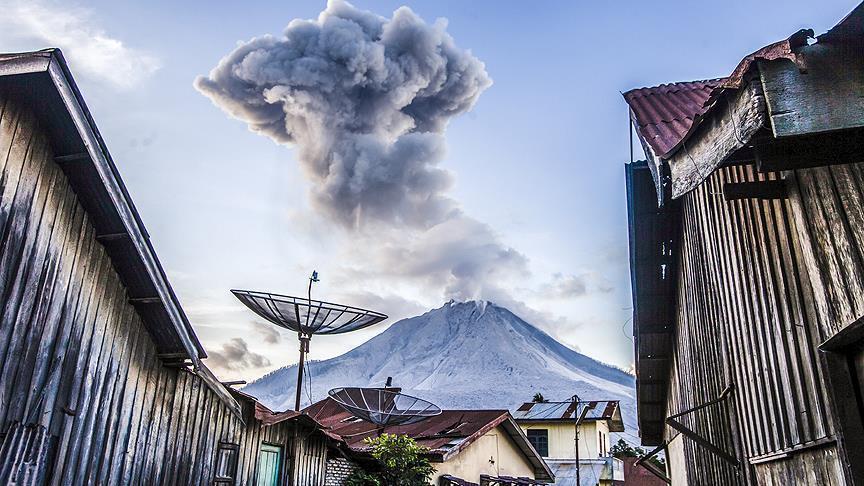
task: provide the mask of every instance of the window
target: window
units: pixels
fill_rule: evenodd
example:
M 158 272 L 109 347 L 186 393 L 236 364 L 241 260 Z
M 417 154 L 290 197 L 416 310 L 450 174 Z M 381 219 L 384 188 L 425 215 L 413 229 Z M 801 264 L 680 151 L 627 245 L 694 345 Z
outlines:
M 549 453 L 548 442 L 548 429 L 529 429 L 527 432 L 527 437 L 534 448 L 542 457 L 548 457 Z
M 235 485 L 239 453 L 239 444 L 220 442 L 219 446 L 217 450 L 216 465 L 215 484 L 224 485 Z

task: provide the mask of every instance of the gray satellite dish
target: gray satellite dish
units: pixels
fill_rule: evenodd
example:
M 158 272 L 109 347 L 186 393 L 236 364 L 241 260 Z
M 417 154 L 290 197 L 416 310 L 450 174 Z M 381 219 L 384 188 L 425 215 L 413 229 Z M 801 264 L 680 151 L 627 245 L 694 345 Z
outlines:
M 441 409 L 428 401 L 386 389 L 376 388 L 343 387 L 330 390 L 328 394 L 337 404 L 356 417 L 376 425 L 381 429 L 388 426 L 406 425 L 416 423 L 441 414 Z
M 374 325 L 386 319 L 387 315 L 377 312 L 350 306 L 314 300 L 311 299 L 311 284 L 318 281 L 317 272 L 313 272 L 309 285 L 310 298 L 304 298 L 261 292 L 242 290 L 230 290 L 236 297 L 259 316 L 278 326 L 298 333 L 300 344 L 300 357 L 298 365 L 298 373 L 295 404 L 295 410 L 299 412 L 305 357 L 309 350 L 309 341 L 314 334 L 341 334 Z

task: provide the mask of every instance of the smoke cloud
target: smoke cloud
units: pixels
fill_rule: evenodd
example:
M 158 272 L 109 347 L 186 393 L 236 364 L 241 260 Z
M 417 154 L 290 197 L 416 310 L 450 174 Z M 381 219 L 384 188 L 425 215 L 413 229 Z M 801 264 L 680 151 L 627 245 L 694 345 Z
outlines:
M 209 351 L 208 356 L 208 364 L 218 369 L 236 371 L 242 370 L 263 368 L 271 365 L 270 360 L 264 356 L 250 350 L 246 341 L 241 338 L 233 338 L 227 342 L 222 344 L 222 350 Z
M 313 183 L 311 198 L 315 206 L 349 227 L 362 227 L 365 222 L 399 223 L 425 229 L 459 214 L 458 204 L 445 193 L 452 185 L 452 175 L 438 165 L 444 154 L 443 134 L 450 119 L 471 109 L 482 92 L 492 84 L 483 63 L 469 52 L 458 47 L 446 30 L 446 20 L 440 19 L 430 26 L 405 6 L 397 9 L 389 19 L 361 10 L 341 0 L 331 0 L 316 20 L 292 20 L 281 37 L 262 36 L 243 43 L 219 62 L 209 75 L 195 80 L 196 88 L 229 114 L 247 123 L 250 129 L 279 143 L 297 145 L 302 166 Z
M 281 335 L 277 329 L 272 325 L 263 323 L 256 321 L 251 321 L 251 324 L 254 330 L 265 344 L 277 344 L 281 342 Z
M 316 20 L 292 20 L 280 36 L 261 36 L 239 44 L 207 76 L 196 79 L 194 86 L 224 111 L 248 124 L 249 129 L 282 144 L 296 146 L 300 164 L 311 183 L 312 208 L 351 233 L 341 254 L 347 281 L 359 285 L 398 281 L 412 283 L 426 294 L 461 300 L 484 298 L 515 306 L 526 316 L 530 309 L 507 293 L 508 282 L 523 281 L 529 273 L 527 256 L 504 244 L 491 226 L 464 214 L 458 202 L 449 195 L 454 176 L 439 165 L 445 154 L 444 134 L 451 119 L 470 110 L 492 82 L 482 61 L 453 41 L 442 18 L 429 25 L 406 7 L 399 8 L 388 18 L 358 9 L 343 0 L 330 0 Z

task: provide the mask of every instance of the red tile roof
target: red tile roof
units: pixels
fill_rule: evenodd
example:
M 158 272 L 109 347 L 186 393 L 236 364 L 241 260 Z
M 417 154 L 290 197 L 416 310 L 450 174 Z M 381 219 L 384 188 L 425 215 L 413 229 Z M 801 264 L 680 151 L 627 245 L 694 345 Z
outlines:
M 656 155 L 661 157 L 671 151 L 684 137 L 692 126 L 696 116 L 703 114 L 707 108 L 706 103 L 713 91 L 724 80 L 715 79 L 700 81 L 672 83 L 654 87 L 634 89 L 623 94 L 631 108 L 634 122 L 641 137 L 649 144 Z

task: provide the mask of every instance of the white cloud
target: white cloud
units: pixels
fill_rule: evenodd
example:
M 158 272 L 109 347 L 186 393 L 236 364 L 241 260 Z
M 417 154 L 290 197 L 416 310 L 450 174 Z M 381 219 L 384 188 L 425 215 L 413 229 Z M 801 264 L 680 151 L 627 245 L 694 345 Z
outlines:
M 35 50 L 48 47 L 58 47 L 62 49 L 74 72 L 78 72 L 122 89 L 130 89 L 159 69 L 159 60 L 150 54 L 127 46 L 120 40 L 111 36 L 97 24 L 91 10 L 38 1 L 0 0 L 0 9 L 4 10 L 0 18 L 0 44 L 5 51 L 13 47 L 22 50 Z

